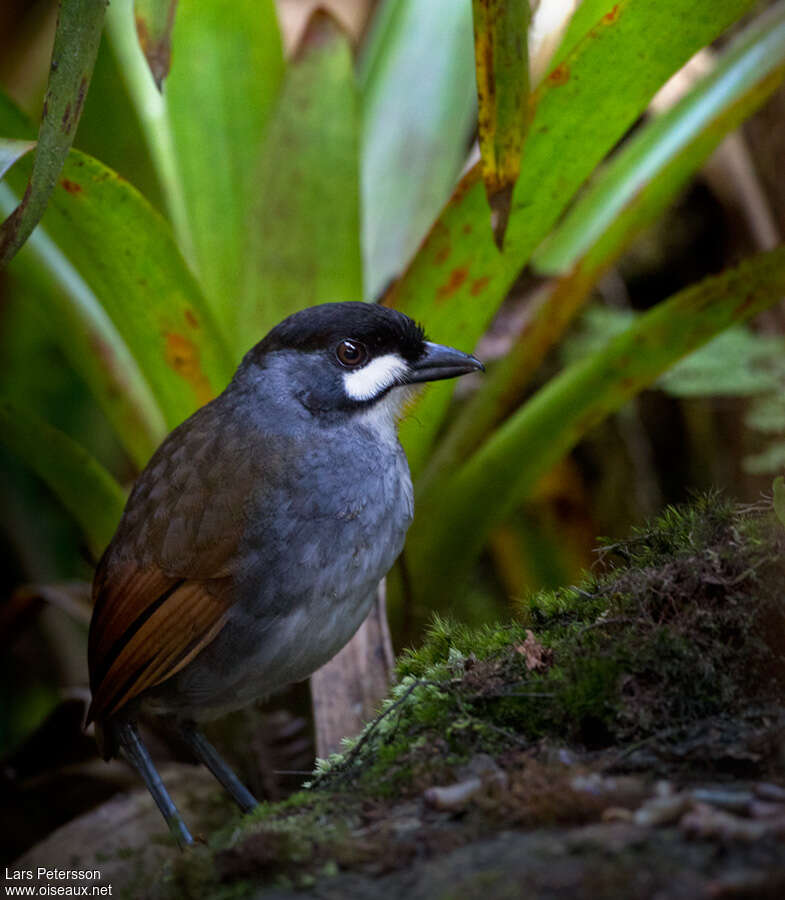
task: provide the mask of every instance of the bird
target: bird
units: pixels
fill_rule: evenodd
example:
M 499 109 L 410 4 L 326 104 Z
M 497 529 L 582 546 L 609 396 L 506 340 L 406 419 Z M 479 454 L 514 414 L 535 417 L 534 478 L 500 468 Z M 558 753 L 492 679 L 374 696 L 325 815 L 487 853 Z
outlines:
M 138 719 L 151 716 L 177 732 L 196 758 L 210 770 L 244 812 L 258 803 L 204 735 L 200 725 L 309 676 L 347 643 L 369 613 L 379 583 L 399 556 L 413 515 L 413 484 L 396 428 L 408 397 L 418 385 L 485 369 L 475 356 L 427 340 L 423 328 L 403 313 L 378 304 L 349 301 L 310 306 L 285 318 L 246 354 L 225 390 L 170 432 L 136 480 L 116 532 L 96 567 L 88 647 L 91 700 L 85 723 L 92 722 L 103 758 L 123 755 L 140 774 L 180 847 L 194 840 L 164 785 L 139 732 Z

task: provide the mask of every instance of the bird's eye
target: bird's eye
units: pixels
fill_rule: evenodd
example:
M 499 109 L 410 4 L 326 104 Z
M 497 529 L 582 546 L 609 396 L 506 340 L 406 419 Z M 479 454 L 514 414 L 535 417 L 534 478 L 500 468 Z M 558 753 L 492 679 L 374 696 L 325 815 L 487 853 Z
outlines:
M 341 364 L 347 367 L 356 367 L 365 363 L 368 358 L 368 352 L 364 344 L 354 340 L 344 339 L 338 346 L 336 350 L 337 357 Z

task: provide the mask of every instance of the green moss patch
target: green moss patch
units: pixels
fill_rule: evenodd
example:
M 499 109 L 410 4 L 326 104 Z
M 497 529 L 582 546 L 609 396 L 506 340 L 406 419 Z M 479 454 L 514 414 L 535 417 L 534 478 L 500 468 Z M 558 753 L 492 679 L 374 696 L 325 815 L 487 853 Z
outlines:
M 669 509 L 652 525 L 636 532 L 629 540 L 604 546 L 597 569 L 576 587 L 536 594 L 521 604 L 517 622 L 473 629 L 441 618 L 435 621 L 422 647 L 404 653 L 397 666 L 400 680 L 376 721 L 340 756 L 322 763 L 316 784 L 332 788 L 360 780 L 375 792 L 419 789 L 438 772 L 478 753 L 533 746 L 545 739 L 589 751 L 630 744 L 716 716 L 732 716 L 780 703 L 785 693 L 785 531 L 766 508 L 739 509 L 713 494 L 684 509 Z

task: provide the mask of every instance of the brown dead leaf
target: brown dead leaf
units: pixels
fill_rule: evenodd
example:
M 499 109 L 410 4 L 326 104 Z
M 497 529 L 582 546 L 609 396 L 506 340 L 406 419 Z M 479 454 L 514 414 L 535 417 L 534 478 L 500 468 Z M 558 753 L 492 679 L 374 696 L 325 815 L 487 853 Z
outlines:
M 543 646 L 535 637 L 533 632 L 528 628 L 526 631 L 526 638 L 523 643 L 514 645 L 514 649 L 520 654 L 524 656 L 526 666 L 529 671 L 546 670 L 552 663 L 552 659 L 553 655 L 551 650 Z

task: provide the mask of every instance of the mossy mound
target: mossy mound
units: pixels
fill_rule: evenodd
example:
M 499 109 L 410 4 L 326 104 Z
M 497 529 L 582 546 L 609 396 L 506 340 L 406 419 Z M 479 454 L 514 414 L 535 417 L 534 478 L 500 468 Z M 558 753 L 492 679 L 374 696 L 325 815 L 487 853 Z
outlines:
M 360 780 L 377 792 L 419 789 L 441 769 L 461 762 L 478 752 L 495 753 L 548 740 L 589 751 L 634 744 L 660 734 L 676 734 L 708 718 L 764 715 L 771 704 L 781 704 L 785 691 L 785 530 L 767 508 L 740 509 L 712 494 L 683 509 L 669 509 L 652 525 L 638 531 L 628 540 L 603 547 L 597 569 L 577 587 L 535 594 L 520 606 L 518 622 L 477 629 L 440 619 L 433 624 L 422 648 L 405 652 L 398 663 L 399 682 L 377 720 L 340 756 L 321 763 L 316 783 L 325 789 Z

